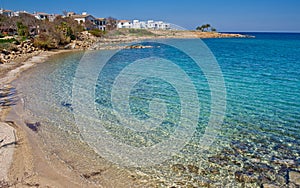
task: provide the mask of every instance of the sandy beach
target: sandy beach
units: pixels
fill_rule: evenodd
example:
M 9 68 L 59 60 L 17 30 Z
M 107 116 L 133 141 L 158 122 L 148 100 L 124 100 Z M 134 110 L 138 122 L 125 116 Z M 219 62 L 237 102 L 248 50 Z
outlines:
M 16 186 L 17 187 L 47 186 L 54 187 L 65 187 L 69 186 L 76 187 L 81 187 L 80 183 L 76 183 L 78 177 L 72 176 L 70 172 L 64 172 L 63 175 L 57 173 L 57 169 L 49 166 L 45 156 L 38 146 L 40 140 L 36 135 L 32 134 L 28 128 L 24 124 L 17 111 L 13 111 L 11 107 L 5 107 L 0 110 L 0 185 L 4 187 Z M 39 63 L 45 62 L 51 56 L 62 53 L 68 52 L 71 50 L 58 50 L 54 51 L 46 51 L 34 54 L 30 57 L 23 57 L 10 64 L 1 65 L 1 75 L 0 79 L 1 87 L 9 87 L 9 83 L 18 78 L 20 74 Z M 14 109 L 18 108 L 19 104 L 17 104 Z M 67 175 L 70 178 L 66 178 Z

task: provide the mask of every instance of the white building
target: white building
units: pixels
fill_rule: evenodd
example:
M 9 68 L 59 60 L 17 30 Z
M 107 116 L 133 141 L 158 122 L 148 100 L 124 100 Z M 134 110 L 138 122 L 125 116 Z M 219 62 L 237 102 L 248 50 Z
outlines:
M 128 20 L 119 20 L 117 26 L 117 28 L 120 28 L 118 29 L 123 28 L 132 28 L 133 26 L 132 22 Z
M 160 21 L 148 20 L 147 22 L 145 21 L 134 20 L 131 22 L 127 20 L 119 20 L 118 23 L 117 28 L 126 28 L 143 29 L 151 29 L 156 30 L 160 29 L 163 30 L 167 30 L 171 29 L 171 27 L 169 23 L 164 23 L 166 22 Z
M 88 21 L 92 22 L 93 24 L 96 19 L 96 18 L 91 15 L 86 13 L 87 12 L 83 12 L 81 15 L 79 14 L 72 15 L 70 16 L 80 24 L 84 23 Z
M 107 30 L 106 29 L 106 19 L 104 18 L 97 18 L 95 21 L 96 24 L 98 29 L 102 30 L 103 31 Z
M 133 20 L 132 27 L 132 28 L 139 29 L 145 29 L 146 27 L 146 22 L 137 20 Z
M 41 12 L 37 12 L 35 13 L 34 14 L 35 18 L 39 20 L 49 20 L 50 14 Z
M 5 16 L 11 17 L 14 16 L 14 12 L 10 10 L 8 10 L 0 9 L 0 14 L 4 15 Z
M 172 29 L 171 28 L 169 23 L 164 23 L 166 22 L 160 21 L 148 20 L 147 23 L 146 27 L 149 29 L 153 29 L 155 30 L 159 29 L 164 30 Z
M 56 19 L 55 18 L 59 16 L 59 14 L 50 14 L 41 12 L 37 12 L 35 13 L 34 14 L 35 18 L 39 20 L 50 20 L 48 21 L 52 22 Z

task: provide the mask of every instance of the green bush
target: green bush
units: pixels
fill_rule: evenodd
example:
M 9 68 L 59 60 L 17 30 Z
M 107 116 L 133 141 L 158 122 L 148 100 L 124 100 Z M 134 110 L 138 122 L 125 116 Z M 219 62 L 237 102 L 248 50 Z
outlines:
M 0 43 L 14 43 L 12 42 L 17 41 L 13 38 L 9 38 L 11 39 L 0 39 Z
M 97 37 L 102 37 L 105 33 L 105 32 L 99 29 L 91 29 L 93 30 L 89 30 L 88 32 Z
M 29 31 L 28 26 L 24 25 L 22 22 L 18 22 L 16 23 L 17 25 L 17 29 L 18 35 L 24 37 L 28 37 L 29 35 Z

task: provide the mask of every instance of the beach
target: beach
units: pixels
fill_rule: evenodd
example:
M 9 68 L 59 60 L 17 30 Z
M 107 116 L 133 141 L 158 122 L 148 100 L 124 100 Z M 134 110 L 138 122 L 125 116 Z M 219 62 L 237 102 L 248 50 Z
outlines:
M 63 176 L 57 173 L 57 170 L 47 165 L 48 161 L 43 153 L 39 148 L 40 140 L 36 135 L 30 134 L 30 130 L 26 127 L 17 113 L 13 111 L 9 106 L 0 110 L 0 122 L 1 129 L 0 133 L 1 145 L 0 162 L 1 160 L 0 176 L 4 186 L 6 183 L 10 186 L 15 186 L 19 187 L 28 186 L 37 186 L 64 187 L 69 186 L 76 187 L 80 187 L 80 183 L 76 183 L 77 177 L 72 177 L 71 173 L 65 172 Z M 1 67 L 1 76 L 0 78 L 2 87 L 10 84 L 13 80 L 17 79 L 20 74 L 40 63 L 44 62 L 52 56 L 58 54 L 70 52 L 70 50 L 57 50 L 55 51 L 45 51 L 37 53 L 18 59 L 13 64 L 3 65 L 6 67 Z M 56 168 L 64 168 L 60 163 Z M 74 179 L 73 181 L 64 177 L 68 176 Z M 2 74 L 5 70 L 6 74 Z

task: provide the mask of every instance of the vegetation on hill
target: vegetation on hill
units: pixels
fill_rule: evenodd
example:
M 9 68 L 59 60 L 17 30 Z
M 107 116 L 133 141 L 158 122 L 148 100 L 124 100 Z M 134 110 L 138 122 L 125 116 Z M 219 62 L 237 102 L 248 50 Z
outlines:
M 81 32 L 85 29 L 73 19 L 68 17 L 59 16 L 52 22 L 45 20 L 38 20 L 33 16 L 29 14 L 25 13 L 21 13 L 19 17 L 7 17 L 0 14 L 0 30 L 3 36 L 13 35 L 18 35 L 22 41 L 27 39 L 32 40 L 35 46 L 40 48 L 49 49 L 57 48 L 61 45 L 69 44 L 71 40 L 75 40 L 79 34 Z
M 99 37 L 100 37 L 104 36 L 106 32 L 99 29 L 94 29 L 87 31 L 94 36 Z
M 210 32 L 208 31 L 212 32 L 216 32 L 217 30 L 209 24 L 204 24 L 202 25 L 197 27 L 196 30 L 198 30 L 202 32 Z

